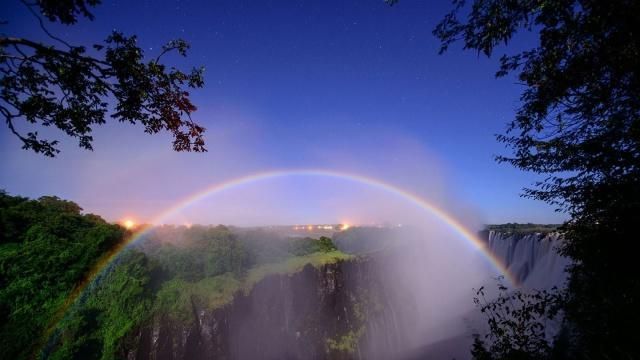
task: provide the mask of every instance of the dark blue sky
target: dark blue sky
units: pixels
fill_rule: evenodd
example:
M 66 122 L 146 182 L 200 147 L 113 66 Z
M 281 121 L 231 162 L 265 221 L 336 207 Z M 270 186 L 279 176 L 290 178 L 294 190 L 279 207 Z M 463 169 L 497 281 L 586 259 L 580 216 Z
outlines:
M 450 7 L 449 1 L 403 1 L 391 8 L 381 1 L 168 1 L 106 1 L 95 10 L 95 22 L 83 20 L 73 27 L 51 26 L 51 30 L 71 42 L 84 44 L 104 38 L 112 29 L 139 36 L 139 43 L 152 57 L 163 43 L 179 36 L 189 41 L 192 47 L 187 59 L 172 57 L 166 59 L 181 66 L 205 65 L 205 88 L 192 93 L 199 110 L 194 117 L 207 128 L 209 154 L 170 154 L 168 137 L 149 138 L 130 126 L 114 125 L 95 131 L 96 151 L 87 154 L 65 141 L 61 157 L 51 161 L 22 151 L 4 127 L 0 130 L 2 163 L 0 185 L 12 193 L 33 196 L 51 193 L 73 198 L 89 209 L 113 217 L 121 216 L 124 200 L 107 202 L 126 186 L 123 198 L 131 198 L 131 193 L 140 194 L 139 201 L 157 196 L 168 204 L 203 185 L 233 176 L 273 168 L 326 167 L 331 156 L 350 158 L 343 167 L 360 162 L 356 169 L 384 175 L 386 169 L 412 177 L 413 162 L 423 162 L 418 173 L 428 176 L 431 171 L 442 175 L 449 191 L 479 212 L 486 222 L 526 221 L 555 223 L 563 218 L 546 205 L 519 197 L 520 189 L 533 183 L 537 177 L 494 162 L 494 155 L 507 153 L 503 145 L 496 142 L 494 135 L 503 131 L 518 105 L 519 87 L 513 79 L 495 79 L 496 61 L 455 47 L 443 55 L 438 55 L 438 43 L 430 31 Z M 14 0 L 5 11 L 12 16 L 6 32 L 42 38 L 33 18 Z M 407 184 L 415 191 L 422 192 L 420 174 Z M 516 47 L 528 45 L 525 36 Z M 120 179 L 104 181 L 105 176 Z M 136 176 L 117 174 L 136 172 Z M 185 180 L 190 175 L 198 180 Z

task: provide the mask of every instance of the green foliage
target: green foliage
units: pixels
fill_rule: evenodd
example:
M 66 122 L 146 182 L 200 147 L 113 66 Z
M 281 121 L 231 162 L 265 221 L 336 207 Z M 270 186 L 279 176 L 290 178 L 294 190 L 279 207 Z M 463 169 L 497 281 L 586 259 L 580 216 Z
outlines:
M 238 291 L 250 292 L 253 286 L 268 275 L 277 274 L 289 274 L 301 271 L 306 265 L 319 266 L 352 258 L 338 251 L 328 237 L 314 238 L 285 239 L 263 231 L 245 233 L 239 236 L 223 226 L 212 227 L 196 226 L 190 228 L 164 227 L 149 235 L 142 245 L 152 259 L 158 262 L 163 271 L 163 281 L 156 297 L 154 308 L 156 313 L 164 314 L 176 321 L 187 323 L 193 322 L 193 306 L 202 309 L 213 309 L 229 303 Z
M 319 267 L 324 265 L 353 259 L 353 256 L 335 250 L 327 252 L 318 252 L 302 256 L 294 256 L 290 257 L 285 260 L 275 263 L 269 263 L 256 266 L 250 269 L 247 273 L 244 279 L 243 290 L 247 292 L 258 282 L 268 275 L 275 274 L 291 274 L 302 270 L 305 266 L 309 265 Z
M 76 23 L 78 14 L 93 19 L 88 8 L 99 4 L 97 0 L 79 1 L 49 1 L 23 2 L 40 24 L 43 31 L 54 44 L 47 44 L 22 38 L 0 35 L 0 111 L 10 131 L 22 141 L 24 148 L 53 157 L 59 152 L 57 140 L 42 139 L 35 130 L 25 134 L 18 131 L 17 120 L 26 125 L 53 126 L 61 130 L 68 136 L 78 139 L 80 147 L 91 150 L 93 139 L 91 133 L 94 126 L 105 124 L 111 101 L 115 110 L 109 117 L 120 122 L 143 125 L 146 132 L 152 134 L 168 130 L 173 136 L 173 148 L 177 151 L 206 151 L 203 138 L 204 128 L 191 121 L 191 114 L 197 109 L 190 101 L 188 88 L 199 88 L 203 86 L 203 69 L 194 69 L 187 73 L 160 63 L 164 54 L 176 52 L 184 57 L 189 46 L 184 40 L 172 40 L 164 46 L 157 57 L 145 61 L 144 50 L 137 45 L 137 39 L 115 31 L 101 44 L 93 44 L 92 51 L 88 52 L 85 46 L 72 45 L 53 35 L 45 28 L 39 12 L 52 22 L 58 21 L 68 25 Z
M 635 265 L 637 226 L 640 221 L 640 55 L 640 34 L 637 30 L 640 2 L 628 0 L 604 1 L 594 0 L 584 1 L 534 0 L 530 1 L 474 0 L 468 8 L 463 0 L 455 0 L 453 9 L 433 31 L 441 41 L 443 51 L 456 41 L 461 41 L 464 47 L 489 56 L 503 43 L 507 43 L 520 31 L 532 31 L 538 35 L 538 43 L 532 48 L 501 57 L 497 77 L 514 73 L 524 87 L 519 108 L 506 133 L 497 137 L 514 151 L 512 156 L 501 156 L 497 159 L 524 170 L 548 175 L 532 189 L 525 189 L 525 196 L 554 204 L 571 215 L 571 220 L 563 226 L 564 238 L 562 253 L 574 260 L 562 309 L 572 333 L 572 357 L 589 359 L 610 358 L 639 358 L 639 336 L 634 329 L 640 321 L 640 286 Z
M 102 254 L 119 242 L 124 237 L 124 230 L 118 226 L 109 224 L 95 215 L 84 215 L 80 213 L 81 209 L 76 204 L 53 197 L 45 197 L 35 200 L 13 197 L 1 191 L 0 196 L 0 222 L 2 226 L 2 243 L 0 243 L 0 347 L 8 358 L 27 358 L 36 343 L 40 341 L 44 330 L 76 285 Z
M 229 273 L 241 278 L 249 269 L 257 268 L 264 265 L 284 264 L 297 258 L 306 263 L 317 258 L 322 254 L 335 255 L 337 249 L 330 238 L 323 237 L 319 239 L 307 238 L 283 238 L 279 235 L 263 231 L 252 231 L 238 234 L 223 226 L 194 226 L 190 228 L 180 227 L 165 227 L 158 229 L 147 236 L 142 246 L 152 259 L 158 262 L 168 276 L 174 277 L 192 282 Z
M 170 280 L 162 283 L 156 298 L 154 308 L 155 313 L 167 315 L 173 320 L 186 324 L 194 322 L 193 311 L 194 306 L 200 309 L 214 309 L 230 303 L 239 291 L 248 294 L 255 285 L 267 276 L 277 274 L 291 274 L 301 271 L 304 267 L 309 265 L 317 267 L 337 262 L 351 259 L 352 257 L 335 250 L 317 252 L 301 256 L 290 256 L 282 261 L 255 265 L 240 275 L 229 272 L 221 275 L 203 277 L 195 281 L 189 281 L 177 276 Z
M 87 292 L 87 298 L 77 303 L 58 328 L 58 347 L 49 356 L 54 359 L 85 358 L 108 359 L 121 358 L 117 355 L 121 350 L 121 340 L 132 330 L 148 319 L 151 314 L 153 295 L 151 280 L 155 265 L 141 252 L 134 250 L 127 250 L 118 257 L 117 261 Z
M 290 253 L 297 256 L 301 256 L 311 254 L 317 252 L 329 252 L 337 250 L 331 239 L 327 237 L 322 236 L 318 239 L 314 239 L 308 237 L 299 239 L 295 239 L 291 241 Z
M 239 240 L 238 236 L 223 226 L 214 227 L 194 226 L 190 228 L 165 228 L 151 234 L 147 240 L 146 252 L 157 261 L 166 272 L 176 277 L 190 281 L 195 281 L 203 278 L 216 276 L 228 273 L 241 274 L 250 264 L 250 254 L 245 245 Z M 168 238 L 172 241 L 162 241 Z
M 100 260 L 120 243 L 126 234 L 124 228 L 109 224 L 96 215 L 84 214 L 77 204 L 54 197 L 43 197 L 37 200 L 11 196 L 0 191 L 0 224 L 3 229 L 0 246 L 0 284 L 1 346 L 3 357 L 18 359 L 30 358 L 44 345 L 41 357 L 56 359 L 112 359 L 125 357 L 133 333 L 157 315 L 167 316 L 177 322 L 192 323 L 194 309 L 213 309 L 230 302 L 239 291 L 249 292 L 258 281 L 271 274 L 289 274 L 302 270 L 306 265 L 319 266 L 352 258 L 336 250 L 330 238 L 310 239 L 291 239 L 261 232 L 235 233 L 223 226 L 161 227 L 151 232 L 137 245 L 122 252 L 89 284 L 76 301 L 63 315 L 58 312 L 66 306 L 74 289 Z
M 226 274 L 213 277 L 207 277 L 195 282 L 189 282 L 178 278 L 163 283 L 161 288 L 157 295 L 154 310 L 156 313 L 166 315 L 171 319 L 185 324 L 189 324 L 194 321 L 193 310 L 194 306 L 200 309 L 214 309 L 229 303 L 233 300 L 234 294 L 240 290 L 241 282 L 231 274 Z

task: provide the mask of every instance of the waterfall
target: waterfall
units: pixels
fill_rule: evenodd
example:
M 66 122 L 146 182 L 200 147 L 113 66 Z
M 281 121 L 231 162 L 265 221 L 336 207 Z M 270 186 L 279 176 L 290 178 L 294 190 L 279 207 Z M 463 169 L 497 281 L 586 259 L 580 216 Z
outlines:
M 558 232 L 544 233 L 530 233 L 522 234 L 490 230 L 488 234 L 487 241 L 491 252 L 501 259 L 515 280 L 524 288 L 537 289 L 548 289 L 554 286 L 562 287 L 567 279 L 565 268 L 570 264 L 570 260 L 558 253 L 558 247 L 562 244 L 563 238 Z

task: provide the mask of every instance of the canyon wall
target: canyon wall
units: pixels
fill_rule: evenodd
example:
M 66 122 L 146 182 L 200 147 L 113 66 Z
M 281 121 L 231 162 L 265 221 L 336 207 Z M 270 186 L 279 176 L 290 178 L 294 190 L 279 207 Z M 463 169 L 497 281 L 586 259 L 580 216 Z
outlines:
M 271 275 L 258 282 L 248 293 L 238 292 L 230 304 L 214 309 L 200 309 L 192 302 L 192 318 L 190 322 L 172 320 L 167 316 L 158 316 L 148 325 L 140 329 L 127 342 L 135 345 L 128 351 L 127 358 L 134 360 L 225 359 L 386 359 L 399 357 L 403 350 L 411 347 L 412 321 L 409 311 L 395 312 L 398 303 L 405 308 L 412 305 L 404 302 L 403 296 L 380 281 L 381 276 L 370 260 L 356 259 L 316 267 L 308 265 L 297 273 Z

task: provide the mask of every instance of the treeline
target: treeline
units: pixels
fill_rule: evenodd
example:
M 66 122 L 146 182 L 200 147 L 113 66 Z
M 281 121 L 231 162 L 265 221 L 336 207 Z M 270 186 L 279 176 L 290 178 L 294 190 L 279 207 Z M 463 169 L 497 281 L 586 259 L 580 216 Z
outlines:
M 528 223 L 524 224 L 514 223 L 508 223 L 504 224 L 498 224 L 486 225 L 485 230 L 488 231 L 496 231 L 508 233 L 522 234 L 529 233 L 548 233 L 553 232 L 558 230 L 561 225 L 557 224 L 538 224 Z
M 64 315 L 59 313 L 74 290 L 96 264 L 128 235 L 124 228 L 107 222 L 96 215 L 84 214 L 77 204 L 54 197 L 43 197 L 35 201 L 0 192 L 0 315 L 2 359 L 23 359 L 38 357 L 57 359 L 107 359 L 124 358 L 133 345 L 131 334 L 159 313 L 171 316 L 178 320 L 188 321 L 190 301 L 200 302 L 202 306 L 216 306 L 232 299 L 251 269 L 264 269 L 266 264 L 286 263 L 292 259 L 300 259 L 317 254 L 339 254 L 330 238 L 287 238 L 262 230 L 236 231 L 223 226 L 160 227 L 151 231 L 119 254 L 90 284 Z
M 326 237 L 321 237 L 317 239 L 307 237 L 301 238 L 294 238 L 284 237 L 277 233 L 264 230 L 235 231 L 225 226 L 207 226 L 195 225 L 190 227 L 180 226 L 163 226 L 153 230 L 144 236 L 135 247 L 142 251 L 159 264 L 164 272 L 170 276 L 192 281 L 229 273 L 240 276 L 249 269 L 262 264 L 278 262 L 282 261 L 293 256 L 303 256 L 319 252 L 329 252 L 338 250 L 331 239 Z

